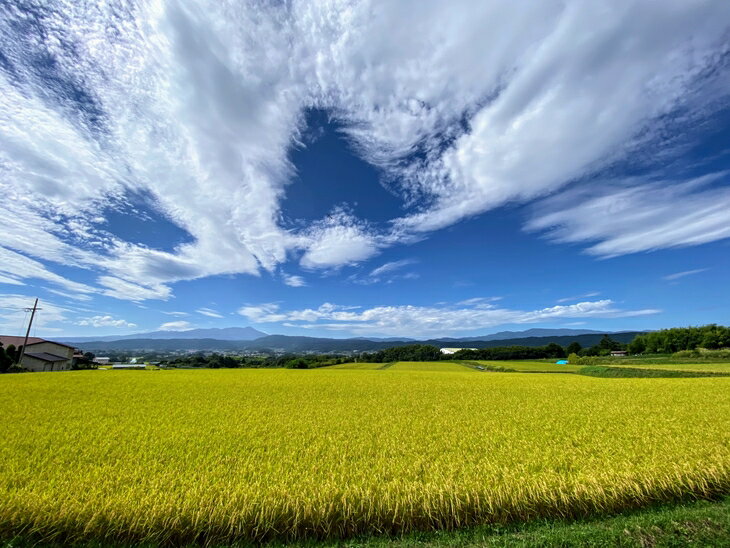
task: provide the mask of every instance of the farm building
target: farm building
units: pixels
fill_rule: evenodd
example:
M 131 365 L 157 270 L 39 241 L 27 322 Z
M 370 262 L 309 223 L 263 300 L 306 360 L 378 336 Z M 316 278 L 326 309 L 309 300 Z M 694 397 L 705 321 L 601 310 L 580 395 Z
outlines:
M 629 352 L 621 350 L 617 350 L 615 351 L 611 351 L 611 356 L 627 356 Z
M 477 350 L 474 348 L 441 348 L 440 351 L 443 354 L 449 355 L 454 354 L 459 351 L 462 350 Z
M 74 348 L 68 345 L 35 337 L 29 337 L 22 360 L 21 366 L 31 371 L 59 371 L 71 369 Z M 6 349 L 9 345 L 13 345 L 17 348 L 21 347 L 24 343 L 25 338 L 18 336 L 0 336 L 0 341 Z

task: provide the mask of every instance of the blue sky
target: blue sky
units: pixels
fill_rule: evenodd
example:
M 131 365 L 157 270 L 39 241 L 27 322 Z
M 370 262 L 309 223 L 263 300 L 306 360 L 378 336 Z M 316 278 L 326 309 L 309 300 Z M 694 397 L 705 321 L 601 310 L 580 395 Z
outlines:
M 0 220 L 0 332 L 20 335 L 33 297 L 42 299 L 34 333 L 45 337 L 123 334 L 152 330 L 251 325 L 267 332 L 319 336 L 463 336 L 534 327 L 578 327 L 614 330 L 729 322 L 730 234 L 730 4 L 724 1 L 610 2 L 405 2 L 200 2 L 138 2 L 133 10 L 122 4 L 21 2 L 0 6 L 0 185 L 5 213 Z

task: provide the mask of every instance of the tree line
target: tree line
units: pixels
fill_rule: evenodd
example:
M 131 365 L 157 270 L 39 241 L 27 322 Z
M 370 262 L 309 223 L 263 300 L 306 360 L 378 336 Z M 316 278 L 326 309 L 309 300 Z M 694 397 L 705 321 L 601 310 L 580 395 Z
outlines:
M 665 329 L 636 336 L 628 345 L 628 351 L 633 354 L 666 354 L 701 348 L 712 350 L 730 347 L 730 328 L 713 324 L 702 326 Z
M 160 365 L 171 367 L 231 368 L 275 368 L 308 369 L 334 365 L 351 361 L 351 358 L 338 355 L 330 355 L 313 354 L 303 355 L 290 354 L 275 356 L 234 356 L 215 353 L 207 355 L 200 353 L 160 362 Z

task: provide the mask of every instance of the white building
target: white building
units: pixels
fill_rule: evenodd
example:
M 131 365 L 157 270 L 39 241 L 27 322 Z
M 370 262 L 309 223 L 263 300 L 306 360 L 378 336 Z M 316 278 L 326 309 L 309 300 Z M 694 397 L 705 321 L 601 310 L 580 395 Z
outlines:
M 442 354 L 449 355 L 455 354 L 457 352 L 461 350 L 478 350 L 474 348 L 441 348 L 440 351 Z

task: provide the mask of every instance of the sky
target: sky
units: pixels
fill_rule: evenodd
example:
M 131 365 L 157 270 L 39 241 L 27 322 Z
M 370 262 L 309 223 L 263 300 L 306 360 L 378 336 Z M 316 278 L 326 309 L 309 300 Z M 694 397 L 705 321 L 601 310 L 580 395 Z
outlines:
M 21 0 L 0 5 L 0 333 L 23 334 L 34 297 L 41 299 L 32 334 L 46 337 L 107 335 L 204 327 L 252 326 L 268 333 L 337 337 L 360 336 L 456 337 L 536 327 L 635 330 L 730 322 L 730 3 L 725 0 L 484 2 L 460 0 L 378 1 L 39 1 Z

